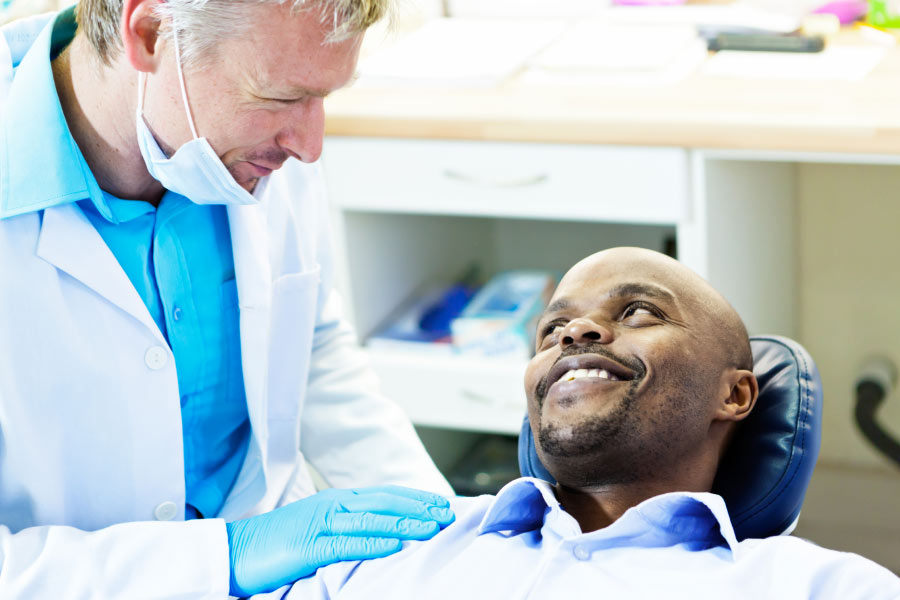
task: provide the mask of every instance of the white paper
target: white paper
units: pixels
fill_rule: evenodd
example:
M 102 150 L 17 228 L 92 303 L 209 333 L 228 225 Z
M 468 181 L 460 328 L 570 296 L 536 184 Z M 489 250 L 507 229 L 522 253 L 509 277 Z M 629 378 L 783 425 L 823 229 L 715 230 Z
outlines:
M 658 85 L 676 83 L 695 71 L 707 55 L 706 45 L 691 26 L 654 26 L 610 25 L 604 22 L 588 21 L 566 30 L 560 38 L 531 61 L 528 70 L 519 78 L 522 83 L 540 85 Z
M 565 26 L 563 22 L 540 20 L 520 20 L 443 18 L 429 21 L 413 33 L 361 62 L 359 85 L 414 85 L 418 86 L 449 85 L 463 87 L 484 87 L 496 85 L 519 71 L 530 58 L 549 44 L 560 34 Z
M 667 67 L 674 58 L 697 40 L 696 30 L 690 27 L 630 26 L 624 25 L 616 26 L 595 22 L 584 22 L 566 30 L 562 36 L 529 64 L 533 67 L 554 70 L 594 69 L 639 70 L 661 69 Z
M 720 51 L 704 63 L 701 72 L 705 75 L 715 77 L 818 80 L 858 81 L 864 79 L 877 65 L 885 55 L 885 47 L 853 46 L 831 46 L 819 53 L 754 52 L 744 51 Z

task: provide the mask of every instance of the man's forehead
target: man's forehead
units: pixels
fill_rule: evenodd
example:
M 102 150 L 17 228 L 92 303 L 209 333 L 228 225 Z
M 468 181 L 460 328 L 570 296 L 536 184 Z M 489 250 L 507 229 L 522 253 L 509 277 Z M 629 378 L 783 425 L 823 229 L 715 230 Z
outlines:
M 639 296 L 673 304 L 692 304 L 703 295 L 702 290 L 709 286 L 699 276 L 677 261 L 659 253 L 641 249 L 621 248 L 597 253 L 579 262 L 566 273 L 555 292 L 550 306 L 559 309 L 570 308 L 573 303 L 591 303 L 611 298 L 620 298 L 628 296 Z
M 327 41 L 329 29 L 322 24 L 314 10 L 289 11 L 282 5 L 263 5 L 256 7 L 256 25 L 248 29 L 244 35 L 234 41 L 231 57 L 260 90 L 277 91 L 296 96 L 323 96 L 350 83 L 355 73 L 356 61 L 363 36 L 362 32 L 339 41 Z

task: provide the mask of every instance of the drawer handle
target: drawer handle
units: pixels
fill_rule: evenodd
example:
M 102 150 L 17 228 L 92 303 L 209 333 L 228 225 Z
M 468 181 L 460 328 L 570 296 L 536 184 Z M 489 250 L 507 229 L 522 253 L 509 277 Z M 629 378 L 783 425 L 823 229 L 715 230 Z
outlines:
M 539 184 L 549 179 L 549 174 L 540 174 L 509 178 L 495 178 L 474 176 L 450 169 L 445 169 L 443 173 L 445 177 L 454 180 L 484 187 L 499 188 L 508 188 L 532 186 Z

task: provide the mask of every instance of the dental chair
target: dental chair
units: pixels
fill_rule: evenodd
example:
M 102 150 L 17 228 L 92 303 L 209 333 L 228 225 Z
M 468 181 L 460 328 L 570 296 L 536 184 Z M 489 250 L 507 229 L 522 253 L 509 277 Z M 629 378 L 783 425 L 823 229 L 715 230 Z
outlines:
M 796 525 L 820 446 L 822 414 L 822 386 L 818 371 L 808 352 L 793 340 L 776 336 L 753 336 L 751 340 L 755 373 L 759 384 L 759 394 L 756 406 L 748 417 L 738 426 L 729 448 L 718 469 L 712 491 L 724 497 L 738 540 L 789 534 Z M 556 482 L 538 459 L 531 429 L 526 414 L 519 439 L 519 464 L 522 475 Z

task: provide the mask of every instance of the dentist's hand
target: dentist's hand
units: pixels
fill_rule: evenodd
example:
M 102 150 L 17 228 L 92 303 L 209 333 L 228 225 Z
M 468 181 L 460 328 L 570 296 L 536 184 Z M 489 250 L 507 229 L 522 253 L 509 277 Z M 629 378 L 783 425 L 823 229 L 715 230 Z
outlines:
M 231 594 L 242 597 L 273 590 L 315 572 L 318 568 L 338 561 L 377 558 L 391 554 L 401 549 L 401 540 L 427 540 L 455 519 L 446 499 L 431 493 L 395 486 L 384 486 L 364 489 L 330 489 L 264 514 L 226 524 L 229 545 L 231 573 Z

